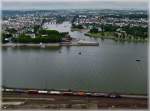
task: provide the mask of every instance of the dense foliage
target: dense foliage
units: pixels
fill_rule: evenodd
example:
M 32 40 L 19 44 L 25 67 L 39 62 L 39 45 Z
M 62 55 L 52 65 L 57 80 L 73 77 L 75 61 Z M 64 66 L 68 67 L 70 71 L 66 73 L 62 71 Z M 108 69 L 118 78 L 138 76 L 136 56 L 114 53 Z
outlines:
M 31 37 L 24 34 L 21 34 L 19 37 L 14 39 L 14 42 L 25 43 L 27 43 L 32 42 L 32 38 Z
M 139 27 L 133 26 L 135 27 L 125 26 L 127 27 L 123 27 L 122 30 L 126 31 L 127 34 L 129 35 L 129 34 L 136 37 L 147 38 L 148 36 L 148 28 L 147 27 L 143 28 L 144 27 Z
M 135 38 L 135 39 L 139 38 L 140 39 L 144 39 L 148 37 L 148 28 L 147 27 L 143 28 L 145 27 L 130 26 L 126 26 L 122 27 L 110 25 L 101 25 L 101 29 L 103 30 L 99 31 L 98 32 L 98 28 L 94 28 L 90 29 L 90 33 L 102 33 L 102 35 L 107 32 L 108 33 L 109 32 L 110 33 L 118 33 L 116 32 L 121 33 L 122 33 L 122 35 L 127 37 L 131 36 Z M 117 29 L 120 29 L 118 32 Z M 113 34 L 115 35 L 117 34 Z
M 98 29 L 96 28 L 92 28 L 91 30 L 90 28 L 90 33 L 98 33 Z
M 112 32 L 116 31 L 119 27 L 120 26 L 107 25 L 102 25 L 101 28 L 102 26 L 102 31 L 111 32 Z
M 4 31 L 6 31 L 12 34 L 14 34 L 18 31 L 17 30 L 13 28 L 9 28 Z
M 65 17 L 59 16 L 58 16 L 56 20 L 58 21 L 55 21 L 59 24 L 64 22 L 65 21 Z
M 1 39 L 2 43 L 6 43 L 9 42 L 8 38 L 9 40 L 12 36 L 12 34 L 10 34 L 2 33 L 2 37 L 1 35 L 2 38 Z
M 72 28 L 82 29 L 85 28 L 81 25 L 78 25 L 72 24 Z
M 52 30 L 40 30 L 39 33 L 39 35 L 34 38 L 32 38 L 28 35 L 22 34 L 14 40 L 14 42 L 23 43 L 42 43 L 40 42 L 45 43 L 53 43 L 60 42 L 63 36 L 65 36 L 66 33 L 59 33 L 58 31 Z

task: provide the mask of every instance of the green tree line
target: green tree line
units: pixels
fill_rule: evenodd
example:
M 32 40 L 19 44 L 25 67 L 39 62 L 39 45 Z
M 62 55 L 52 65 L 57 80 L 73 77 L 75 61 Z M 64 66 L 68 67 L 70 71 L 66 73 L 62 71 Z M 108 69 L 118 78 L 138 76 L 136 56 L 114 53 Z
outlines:
M 31 36 L 23 34 L 19 35 L 18 37 L 13 40 L 14 42 L 21 43 L 42 43 L 40 42 L 45 43 L 52 43 L 61 42 L 62 38 L 66 36 L 65 35 L 68 33 L 59 33 L 58 31 L 52 30 L 40 30 L 38 36 L 37 36 L 34 38 L 31 37 Z

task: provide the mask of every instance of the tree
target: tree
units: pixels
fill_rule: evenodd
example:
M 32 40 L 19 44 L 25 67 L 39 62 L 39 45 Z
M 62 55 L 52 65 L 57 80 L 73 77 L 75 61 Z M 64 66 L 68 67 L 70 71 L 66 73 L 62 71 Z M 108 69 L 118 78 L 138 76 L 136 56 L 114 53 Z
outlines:
M 79 25 L 72 24 L 72 28 L 84 29 L 84 28 L 81 24 Z
M 104 25 L 103 28 L 104 31 L 108 32 L 112 32 L 117 31 L 115 30 L 120 27 L 117 26 L 109 25 Z
M 90 33 L 98 33 L 98 29 L 96 28 L 92 28 L 91 30 L 90 28 Z
M 34 27 L 34 33 L 37 34 L 38 34 L 39 28 L 40 30 L 40 25 L 34 25 L 33 29 Z
M 21 34 L 18 38 L 17 37 L 15 41 L 21 43 L 27 43 L 32 42 L 32 38 L 30 36 L 23 34 Z
M 5 30 L 12 34 L 14 34 L 18 31 L 17 30 L 13 28 L 10 28 Z
M 58 31 L 54 30 L 39 30 L 39 33 L 35 38 L 31 38 L 30 36 L 23 34 L 19 35 L 16 39 L 15 37 L 13 41 L 15 42 L 22 43 L 41 43 L 39 42 L 46 43 L 52 43 L 61 42 L 62 38 L 66 36 L 67 35 L 69 34 L 67 32 L 63 33 L 59 33 Z
M 147 38 L 148 36 L 148 27 L 144 28 L 139 26 L 138 27 L 136 26 L 132 27 L 128 26 L 126 26 L 122 28 L 125 32 L 126 31 L 127 34 L 130 35 L 134 36 L 134 38 L 138 37 L 143 38 Z
M 8 34 L 3 32 L 1 36 L 1 39 L 2 43 L 6 43 L 10 41 L 8 40 L 6 40 L 12 38 L 12 34 Z
M 41 41 L 41 37 L 39 36 L 35 37 L 37 38 L 32 38 L 32 42 L 35 43 L 40 43 Z

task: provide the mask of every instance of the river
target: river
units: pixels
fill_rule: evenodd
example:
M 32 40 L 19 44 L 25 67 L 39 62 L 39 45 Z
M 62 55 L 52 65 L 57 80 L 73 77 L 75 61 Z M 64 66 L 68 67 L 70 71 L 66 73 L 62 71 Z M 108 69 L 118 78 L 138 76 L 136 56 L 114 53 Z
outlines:
M 3 74 L 2 75 L 3 85 L 9 87 L 30 88 L 53 89 L 65 89 L 84 90 L 104 92 L 132 93 L 140 94 L 147 93 L 148 79 L 148 43 L 120 42 L 116 42 L 112 40 L 104 40 L 91 38 L 84 36 L 84 32 L 75 31 L 73 32 L 70 31 L 70 25 L 68 22 L 64 22 L 64 23 L 60 25 L 52 24 L 47 24 L 49 29 L 56 29 L 63 32 L 68 31 L 72 37 L 80 39 L 84 39 L 99 42 L 99 46 L 65 46 L 53 48 L 11 48 L 13 47 L 2 48 L 2 70 Z M 142 61 L 136 61 L 136 59 L 140 59 Z M 81 55 L 78 53 L 81 52 Z

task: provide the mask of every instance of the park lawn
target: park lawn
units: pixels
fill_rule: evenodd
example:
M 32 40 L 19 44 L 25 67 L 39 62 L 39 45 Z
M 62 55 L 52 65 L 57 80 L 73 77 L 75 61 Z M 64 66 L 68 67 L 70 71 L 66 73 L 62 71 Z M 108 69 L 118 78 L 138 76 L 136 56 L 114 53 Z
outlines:
M 103 32 L 100 32 L 96 33 L 86 33 L 85 35 L 92 37 L 99 38 L 107 38 L 105 39 L 110 38 L 110 39 L 114 38 L 113 32 L 105 32 L 101 33 Z
M 147 39 L 143 40 L 144 39 L 139 39 L 140 37 L 136 37 L 136 38 L 135 37 L 131 35 L 129 35 L 125 38 L 124 39 L 122 38 L 117 38 L 114 36 L 114 32 L 104 32 L 102 35 L 102 32 L 95 33 L 91 33 L 89 32 L 85 34 L 87 36 L 97 38 L 110 39 L 118 40 L 125 41 L 123 40 L 128 41 L 138 42 L 136 41 L 140 42 L 144 42 L 148 40 Z M 137 39 L 135 39 L 137 38 L 139 38 Z

